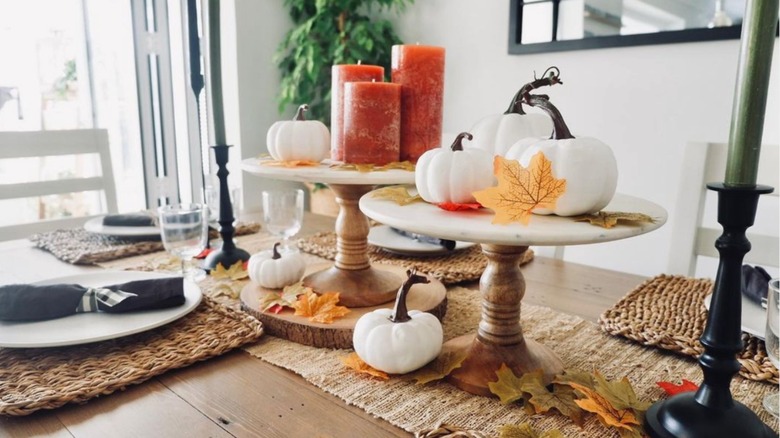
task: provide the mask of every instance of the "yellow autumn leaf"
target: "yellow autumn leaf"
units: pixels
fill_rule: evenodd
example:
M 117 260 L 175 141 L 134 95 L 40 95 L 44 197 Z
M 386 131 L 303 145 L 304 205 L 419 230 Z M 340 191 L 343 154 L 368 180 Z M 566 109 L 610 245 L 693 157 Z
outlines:
M 388 380 L 389 378 L 388 374 L 382 371 L 376 369 L 372 367 L 363 361 L 355 352 L 341 358 L 343 364 L 348 367 L 358 372 L 370 375 L 379 378 L 383 380 Z
M 577 222 L 590 222 L 591 225 L 599 226 L 605 228 L 611 228 L 618 224 L 618 222 L 622 221 L 644 223 L 654 223 L 655 221 L 651 216 L 641 213 L 618 212 L 600 211 L 599 212 L 591 214 L 576 216 L 571 219 Z
M 331 324 L 334 320 L 343 317 L 351 311 L 346 307 L 337 305 L 339 298 L 339 292 L 329 292 L 318 295 L 310 289 L 307 293 L 299 297 L 292 305 L 295 310 L 294 315 L 308 317 L 310 321 L 325 324 Z
M 564 370 L 564 374 L 556 375 L 553 380 L 553 384 L 567 385 L 571 386 L 572 383 L 576 383 L 591 389 L 595 389 L 594 377 L 591 373 L 569 370 Z
M 217 265 L 214 269 L 210 271 L 210 274 L 213 279 L 220 279 L 239 280 L 248 278 L 248 272 L 244 268 L 244 262 L 239 260 L 227 269 L 220 263 L 217 263 Z
M 534 429 L 527 421 L 518 425 L 503 425 L 499 430 L 499 438 L 565 438 L 559 429 L 553 429 L 546 431 L 540 432 Z
M 394 202 L 401 206 L 411 204 L 411 203 L 423 201 L 419 195 L 411 195 L 406 187 L 398 185 L 394 186 L 383 187 L 372 192 L 371 197 L 374 198 L 389 200 Z
M 543 413 L 549 413 L 553 409 L 564 415 L 569 417 L 575 424 L 582 426 L 583 422 L 583 411 L 575 402 L 575 394 L 574 389 L 569 386 L 561 385 L 555 385 L 553 391 L 549 391 L 544 384 L 540 373 L 539 377 L 523 384 L 520 389 L 531 396 L 527 401 L 534 409 L 534 413 L 538 414 Z
M 489 391 L 500 398 L 501 403 L 508 404 L 524 398 L 523 385 L 538 380 L 541 382 L 543 379 L 543 372 L 539 370 L 523 374 L 521 377 L 517 377 L 511 369 L 506 364 L 502 363 L 501 367 L 496 372 L 498 380 L 494 382 L 488 382 Z
M 494 173 L 498 180 L 498 185 L 473 193 L 477 201 L 484 206 L 493 210 L 495 214 L 492 222 L 498 224 L 505 224 L 513 222 L 528 224 L 533 210 L 537 208 L 553 209 L 559 197 L 563 195 L 566 189 L 566 179 L 555 179 L 552 173 L 552 163 L 540 152 L 533 156 L 527 168 L 523 168 L 517 160 L 509 160 L 497 155 L 494 160 Z
M 636 417 L 632 409 L 617 409 L 604 397 L 596 391 L 576 383 L 572 383 L 571 386 L 582 394 L 584 398 L 575 400 L 576 405 L 589 412 L 597 414 L 598 418 L 605 426 L 631 430 L 636 426 L 642 425 Z
M 272 167 L 283 167 L 287 168 L 306 167 L 314 167 L 319 166 L 320 163 L 318 162 L 307 160 L 290 160 L 286 161 L 272 160 L 264 160 L 259 164 Z
M 293 285 L 285 286 L 281 292 L 265 292 L 260 299 L 259 307 L 261 311 L 265 312 L 277 305 L 282 308 L 286 307 L 291 308 L 293 303 L 297 301 L 299 295 L 303 295 L 313 290 L 312 289 L 304 286 L 300 282 Z M 276 314 L 281 310 L 273 309 Z
M 405 161 L 395 162 L 391 162 L 381 166 L 384 169 L 390 170 L 393 169 L 404 170 L 414 172 L 416 167 L 416 165 L 410 161 L 406 160 Z
M 374 171 L 379 171 L 386 170 L 373 164 L 369 163 L 365 164 L 347 163 L 341 163 L 337 164 L 331 164 L 330 168 L 337 170 L 357 171 L 361 173 L 366 173 Z
M 441 354 L 433 361 L 422 368 L 404 376 L 407 378 L 414 381 L 419 385 L 423 385 L 433 381 L 441 380 L 447 376 L 453 371 L 461 366 L 468 353 L 468 349 L 457 349 L 448 351 Z
M 639 400 L 628 379 L 624 376 L 621 380 L 615 381 L 608 381 L 597 370 L 594 374 L 595 390 L 606 399 L 618 410 L 627 409 L 632 409 L 639 412 L 644 412 L 649 408 L 650 403 Z

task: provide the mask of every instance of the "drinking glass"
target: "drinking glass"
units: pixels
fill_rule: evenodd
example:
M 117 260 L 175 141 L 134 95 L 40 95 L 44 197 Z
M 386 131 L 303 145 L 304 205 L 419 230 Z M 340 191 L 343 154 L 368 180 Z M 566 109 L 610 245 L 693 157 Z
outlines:
M 266 230 L 272 234 L 279 236 L 282 241 L 282 247 L 289 252 L 293 250 L 289 243 L 289 238 L 298 233 L 302 226 L 304 199 L 304 192 L 300 189 L 276 190 L 266 190 L 262 192 L 263 222 Z
M 178 205 L 167 205 L 159 208 L 160 225 L 163 244 L 166 250 L 173 255 L 180 258 L 182 275 L 186 278 L 197 281 L 205 278 L 205 272 L 200 269 L 191 269 L 189 265 L 192 258 L 202 252 L 207 242 L 208 209 L 203 204 L 180 204 Z
M 769 281 L 768 294 L 768 300 L 765 339 L 765 344 L 767 355 L 772 363 L 776 368 L 780 368 L 780 353 L 779 355 L 780 343 L 778 337 L 780 330 L 780 278 L 774 278 Z M 780 416 L 780 410 L 779 408 L 780 396 L 777 392 L 766 396 L 763 402 L 764 408 L 776 417 Z

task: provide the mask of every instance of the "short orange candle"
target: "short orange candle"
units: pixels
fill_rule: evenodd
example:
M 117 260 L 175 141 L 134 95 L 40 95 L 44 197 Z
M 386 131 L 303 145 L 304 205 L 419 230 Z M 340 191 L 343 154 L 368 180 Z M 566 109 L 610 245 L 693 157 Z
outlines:
M 415 161 L 426 151 L 440 146 L 442 130 L 445 52 L 443 47 L 416 45 L 394 45 L 392 49 L 392 82 L 402 84 L 401 123 L 401 160 Z
M 341 162 L 344 158 L 343 150 L 344 134 L 343 126 L 344 114 L 344 84 L 348 82 L 355 82 L 364 81 L 369 82 L 373 81 L 382 82 L 384 79 L 384 68 L 380 66 L 356 64 L 350 64 L 346 65 L 332 65 L 332 72 L 331 105 L 331 159 Z
M 399 160 L 400 153 L 401 123 L 401 86 L 397 84 L 378 82 L 353 82 L 344 84 L 344 113 L 343 128 L 344 136 L 343 145 L 344 161 L 348 163 L 382 165 Z

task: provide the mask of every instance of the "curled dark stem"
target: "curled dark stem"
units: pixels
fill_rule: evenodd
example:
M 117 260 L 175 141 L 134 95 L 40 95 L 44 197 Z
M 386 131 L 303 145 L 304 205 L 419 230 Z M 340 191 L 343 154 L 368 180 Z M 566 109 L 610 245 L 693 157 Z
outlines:
M 553 130 L 551 138 L 556 140 L 563 139 L 568 139 L 575 138 L 571 133 L 560 112 L 549 100 L 546 96 L 529 94 L 523 101 L 527 105 L 538 108 L 548 114 L 552 120 L 553 124 Z
M 304 121 L 306 120 L 305 116 L 305 112 L 308 111 L 309 108 L 307 104 L 303 104 L 299 106 L 293 119 L 295 121 Z
M 462 132 L 457 135 L 451 146 L 451 150 L 454 151 L 462 151 L 463 149 L 462 141 L 464 137 L 469 140 L 473 139 L 473 135 L 467 132 Z
M 398 291 L 394 307 L 393 312 L 389 318 L 393 323 L 402 323 L 411 320 L 406 305 L 406 298 L 411 287 L 415 284 L 421 283 L 425 284 L 430 282 L 426 276 L 416 274 L 416 268 L 412 268 L 411 270 L 407 270 L 406 273 L 408 277 L 401 286 Z
M 509 107 L 504 114 L 516 113 L 524 116 L 525 112 L 522 107 L 522 103 L 526 102 L 531 95 L 530 92 L 535 89 L 545 86 L 550 86 L 563 83 L 560 79 L 560 71 L 556 66 L 551 66 L 545 70 L 541 78 L 536 78 L 536 74 L 534 72 L 534 81 L 526 84 L 514 95 Z M 542 95 L 543 97 L 547 97 L 546 95 Z
M 281 255 L 278 250 L 280 243 L 278 242 L 274 244 L 272 251 L 272 258 L 273 260 L 277 260 L 281 258 Z

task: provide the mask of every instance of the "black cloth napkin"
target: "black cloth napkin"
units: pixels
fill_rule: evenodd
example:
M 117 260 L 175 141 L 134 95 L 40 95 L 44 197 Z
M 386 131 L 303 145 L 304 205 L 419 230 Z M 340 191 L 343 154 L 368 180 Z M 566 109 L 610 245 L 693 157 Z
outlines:
M 167 308 L 180 305 L 185 302 L 183 281 L 181 277 L 140 280 L 98 288 L 90 288 L 74 284 L 35 285 L 19 284 L 0 286 L 0 320 L 9 321 L 32 321 L 59 318 L 80 312 L 101 311 L 112 313 L 119 313 Z M 85 310 L 84 296 L 91 291 L 102 298 L 88 300 Z M 124 293 L 113 294 L 105 290 L 113 292 L 120 291 Z M 119 297 L 120 302 L 113 302 Z
M 151 215 L 143 213 L 134 213 L 130 214 L 110 214 L 103 217 L 103 225 L 108 226 L 136 226 L 140 227 L 149 226 L 156 226 L 155 220 Z
M 768 295 L 768 283 L 771 278 L 770 274 L 763 268 L 759 266 L 742 265 L 742 277 L 741 290 L 743 295 L 751 301 L 759 305 L 762 305 L 762 301 L 766 299 Z

